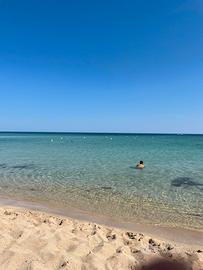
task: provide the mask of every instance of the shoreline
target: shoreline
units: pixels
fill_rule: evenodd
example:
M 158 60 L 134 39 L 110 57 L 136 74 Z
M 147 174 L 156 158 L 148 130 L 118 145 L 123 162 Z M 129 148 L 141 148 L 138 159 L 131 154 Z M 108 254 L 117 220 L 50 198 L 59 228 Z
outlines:
M 61 209 L 54 207 L 49 206 L 35 202 L 32 202 L 7 198 L 0 196 L 0 207 L 11 207 L 16 208 L 20 210 L 30 210 L 60 217 L 74 219 L 83 222 L 88 222 L 95 223 L 113 228 L 125 230 L 129 230 L 133 231 L 137 233 L 141 233 L 164 240 L 184 245 L 184 244 L 192 246 L 195 248 L 203 248 L 203 231 L 199 230 L 182 228 L 180 227 L 173 227 L 148 224 L 144 224 L 132 222 L 119 221 L 113 218 L 106 216 L 98 215 L 91 213 L 78 209 L 71 207 L 67 209 Z

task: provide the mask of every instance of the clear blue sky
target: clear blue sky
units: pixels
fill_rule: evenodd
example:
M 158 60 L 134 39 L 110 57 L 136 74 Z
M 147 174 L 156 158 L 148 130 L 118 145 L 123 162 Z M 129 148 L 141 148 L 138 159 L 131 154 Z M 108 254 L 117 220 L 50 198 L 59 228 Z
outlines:
M 118 132 L 170 132 L 203 133 L 203 0 L 197 0 L 97 0 L 28 0 L 0 0 L 0 130 L 37 131 L 75 131 Z

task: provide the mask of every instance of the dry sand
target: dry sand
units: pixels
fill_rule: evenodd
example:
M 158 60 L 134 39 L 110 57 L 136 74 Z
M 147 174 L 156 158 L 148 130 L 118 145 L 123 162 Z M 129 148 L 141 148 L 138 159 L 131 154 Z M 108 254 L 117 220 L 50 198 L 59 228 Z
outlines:
M 203 245 L 196 248 L 192 245 L 172 242 L 163 239 L 155 238 L 140 233 L 130 232 L 125 230 L 108 227 L 89 222 L 81 221 L 36 211 L 8 206 L 0 206 L 0 269 L 10 270 L 41 269 L 67 269 L 72 270 L 76 269 L 87 270 L 128 270 L 138 270 L 156 258 L 163 258 L 167 260 L 179 260 L 189 262 L 190 269 L 197 270 L 203 269 Z

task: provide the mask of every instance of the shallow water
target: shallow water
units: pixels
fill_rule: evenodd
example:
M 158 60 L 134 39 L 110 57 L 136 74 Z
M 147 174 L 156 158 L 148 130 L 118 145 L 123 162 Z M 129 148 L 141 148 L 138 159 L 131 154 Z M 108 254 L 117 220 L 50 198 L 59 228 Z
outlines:
M 203 229 L 203 136 L 197 135 L 153 135 L 139 134 L 132 135 L 122 134 L 66 134 L 26 133 L 0 133 L 0 196 L 36 202 L 63 209 L 71 206 L 92 213 L 117 218 L 118 220 L 181 227 Z M 145 170 L 134 170 L 134 164 L 140 160 L 144 160 L 146 166 Z

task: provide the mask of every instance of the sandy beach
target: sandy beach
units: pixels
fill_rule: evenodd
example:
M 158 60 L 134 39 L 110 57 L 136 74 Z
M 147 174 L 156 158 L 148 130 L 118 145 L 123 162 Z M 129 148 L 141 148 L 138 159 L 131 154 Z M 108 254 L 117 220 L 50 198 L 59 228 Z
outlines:
M 160 258 L 172 261 L 178 260 L 189 263 L 189 269 L 198 270 L 203 269 L 203 245 L 195 245 L 171 241 L 161 238 L 143 234 L 140 232 L 133 232 L 97 224 L 97 223 L 83 221 L 52 214 L 51 214 L 17 207 L 1 205 L 0 210 L 0 226 L 1 230 L 0 237 L 0 269 L 12 270 L 23 269 L 64 269 L 79 270 L 98 269 L 104 270 L 123 269 L 137 270 L 141 269 L 155 259 Z

